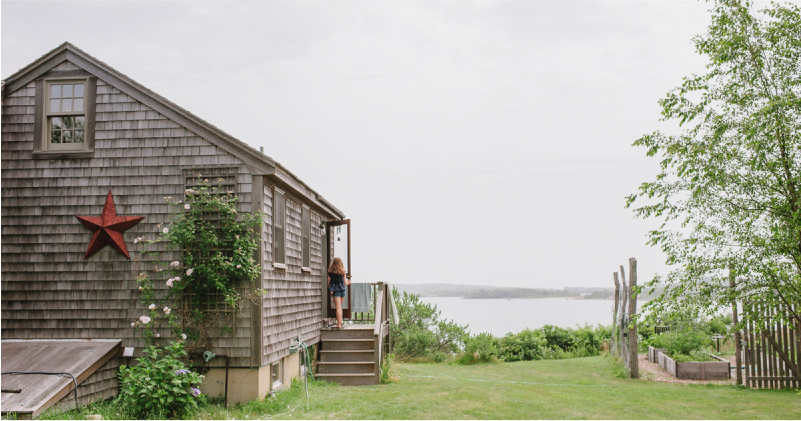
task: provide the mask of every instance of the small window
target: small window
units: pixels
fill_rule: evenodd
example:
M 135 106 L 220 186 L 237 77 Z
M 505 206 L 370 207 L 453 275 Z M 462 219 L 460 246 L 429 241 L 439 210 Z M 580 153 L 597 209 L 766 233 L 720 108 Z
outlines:
M 281 387 L 282 383 L 281 378 L 282 378 L 281 367 L 282 366 L 281 361 L 272 364 L 271 371 L 271 377 L 272 389 L 274 390 Z
M 273 266 L 279 268 L 286 268 L 285 263 L 286 263 L 285 240 L 285 225 L 286 203 L 284 194 L 285 193 L 275 188 L 274 198 L 273 217 L 273 237 L 274 253 Z
M 305 204 L 302 208 L 302 265 L 304 269 L 310 268 L 310 223 L 310 210 Z
M 46 84 L 44 105 L 46 110 L 45 117 L 44 150 L 53 151 L 70 151 L 87 149 L 86 132 L 87 125 L 85 108 L 86 80 L 70 80 L 66 81 L 48 81 Z

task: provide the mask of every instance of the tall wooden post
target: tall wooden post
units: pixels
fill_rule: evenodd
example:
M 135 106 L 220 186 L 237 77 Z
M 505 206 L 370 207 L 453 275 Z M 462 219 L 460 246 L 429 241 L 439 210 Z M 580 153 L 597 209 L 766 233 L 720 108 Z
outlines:
M 736 329 L 734 333 L 735 349 L 736 381 L 738 385 L 743 385 L 742 363 L 741 359 L 742 355 L 742 347 L 740 331 L 738 324 L 738 311 L 737 307 L 736 294 L 733 293 L 732 304 L 732 312 L 733 324 Z M 734 293 L 736 289 L 735 274 L 733 265 L 730 265 L 729 272 L 730 272 L 729 279 L 730 287 Z
M 613 278 L 615 286 L 615 300 L 612 337 L 612 344 L 610 344 L 610 350 L 611 354 L 616 356 L 621 339 L 620 331 L 620 327 L 618 322 L 620 313 L 619 309 L 620 293 L 620 284 L 618 278 L 618 272 L 613 272 Z
M 627 368 L 629 367 L 628 360 L 629 355 L 628 350 L 628 339 L 627 326 L 626 326 L 628 319 L 627 315 L 628 307 L 628 298 L 630 294 L 630 290 L 626 284 L 625 273 L 622 265 L 620 266 L 621 280 L 621 293 L 619 302 L 618 321 L 618 330 L 620 338 L 620 341 L 618 345 L 618 352 Z
M 629 355 L 631 378 L 639 379 L 638 356 L 638 342 L 637 325 L 634 316 L 636 313 L 636 304 L 637 294 L 634 292 L 637 284 L 637 262 L 635 258 L 629 258 L 629 274 L 630 278 L 629 285 L 630 290 L 629 303 L 629 330 L 628 334 L 629 344 Z

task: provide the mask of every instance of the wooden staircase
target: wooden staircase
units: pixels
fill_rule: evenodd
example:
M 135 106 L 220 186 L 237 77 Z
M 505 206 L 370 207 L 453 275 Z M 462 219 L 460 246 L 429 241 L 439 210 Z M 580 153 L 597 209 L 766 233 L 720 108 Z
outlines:
M 374 325 L 367 324 L 365 325 L 345 325 L 343 330 L 325 329 L 321 330 L 321 346 L 317 368 L 317 378 L 338 383 L 344 385 L 371 385 L 378 384 L 376 357 L 375 352 Z
M 381 362 L 389 350 L 389 297 L 390 287 L 388 283 L 379 282 L 372 284 L 376 287 L 373 299 L 374 314 L 378 316 L 368 320 L 374 322 L 369 324 L 346 324 L 343 329 L 322 328 L 321 332 L 316 378 L 338 383 L 344 385 L 376 385 L 380 383 L 380 374 Z

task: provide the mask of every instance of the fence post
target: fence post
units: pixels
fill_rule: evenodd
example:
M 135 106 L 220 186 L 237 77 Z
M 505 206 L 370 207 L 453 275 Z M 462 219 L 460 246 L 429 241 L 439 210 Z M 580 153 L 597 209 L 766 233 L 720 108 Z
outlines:
M 618 278 L 618 273 L 614 271 L 613 276 L 615 287 L 615 297 L 613 325 L 613 333 L 612 342 L 610 345 L 610 352 L 615 356 L 621 338 L 620 333 L 620 328 L 618 323 L 619 313 L 620 289 L 620 284 Z
M 629 258 L 629 287 L 631 292 L 629 298 L 629 332 L 628 336 L 629 344 L 629 355 L 631 378 L 639 379 L 638 356 L 638 343 L 637 324 L 634 318 L 636 311 L 636 304 L 637 295 L 635 291 L 637 283 L 637 262 L 635 258 Z
M 741 337 L 738 325 L 738 316 L 736 296 L 735 292 L 736 290 L 735 273 L 733 263 L 729 268 L 729 283 L 732 290 L 732 314 L 733 324 L 736 329 L 734 333 L 735 349 L 736 381 L 737 385 L 743 385 L 742 370 L 741 371 L 742 364 L 741 358 L 742 350 Z
M 621 293 L 619 303 L 619 315 L 618 328 L 620 337 L 620 341 L 618 345 L 618 352 L 628 370 L 629 368 L 628 335 L 627 330 L 627 325 L 630 315 L 627 314 L 629 300 L 630 290 L 626 282 L 624 269 L 622 265 L 620 267 L 621 280 Z

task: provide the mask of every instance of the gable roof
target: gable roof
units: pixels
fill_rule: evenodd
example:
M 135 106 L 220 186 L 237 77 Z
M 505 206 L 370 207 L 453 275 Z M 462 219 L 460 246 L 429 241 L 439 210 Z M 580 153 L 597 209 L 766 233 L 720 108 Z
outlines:
M 174 103 L 161 96 L 95 58 L 68 42 L 65 42 L 25 67 L 3 80 L 2 98 L 33 81 L 66 60 L 71 62 L 168 118 L 178 123 L 227 152 L 243 160 L 254 175 L 263 175 L 313 202 L 335 217 L 344 218 L 344 213 L 332 205 L 316 192 L 280 164 L 249 145 L 237 139 Z

